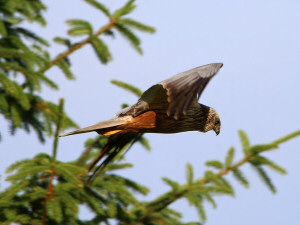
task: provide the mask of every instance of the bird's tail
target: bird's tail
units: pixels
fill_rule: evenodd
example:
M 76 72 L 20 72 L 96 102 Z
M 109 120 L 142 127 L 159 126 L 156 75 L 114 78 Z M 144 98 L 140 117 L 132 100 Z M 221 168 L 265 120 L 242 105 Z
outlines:
M 98 132 L 98 133 L 106 136 L 109 135 L 115 134 L 121 131 L 122 130 L 118 130 L 117 127 L 126 123 L 126 119 L 120 118 L 115 118 L 110 120 L 102 122 L 101 122 L 97 124 L 87 127 L 70 132 L 59 136 L 60 137 L 62 137 L 70 135 L 85 133 L 94 131 Z
M 99 155 L 89 164 L 88 169 L 90 171 L 94 170 L 93 171 L 93 173 L 89 180 L 89 181 L 93 181 L 98 175 L 102 174 L 102 173 L 104 169 L 121 151 L 126 149 L 125 153 L 124 154 L 129 150 L 134 143 L 138 141 L 142 137 L 143 133 L 121 133 L 119 134 L 111 135 L 108 139 L 106 144 L 102 149 Z M 95 166 L 99 163 L 100 161 L 100 164 L 95 168 L 97 169 L 93 170 Z

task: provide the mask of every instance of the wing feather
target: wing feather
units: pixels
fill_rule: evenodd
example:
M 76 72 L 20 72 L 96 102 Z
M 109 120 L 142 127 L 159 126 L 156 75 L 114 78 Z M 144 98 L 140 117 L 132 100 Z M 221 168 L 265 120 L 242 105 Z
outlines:
M 206 86 L 212 77 L 217 74 L 217 73 L 223 64 L 221 63 L 214 63 L 212 64 L 204 65 L 176 75 L 159 83 L 167 90 L 167 98 L 169 105 L 167 112 L 168 116 L 174 116 L 175 119 L 178 119 L 181 115 L 185 113 L 188 108 L 195 98 L 198 100 Z
M 152 110 L 165 110 L 168 116 L 171 116 L 177 119 L 183 114 L 186 114 L 186 112 L 191 105 L 192 104 L 197 102 L 206 86 L 212 77 L 217 74 L 217 73 L 223 64 L 221 63 L 214 63 L 195 68 L 182 73 L 178 74 L 155 85 L 154 85 L 144 92 L 141 97 L 136 104 L 125 110 L 117 116 L 131 115 L 135 117 L 147 111 Z

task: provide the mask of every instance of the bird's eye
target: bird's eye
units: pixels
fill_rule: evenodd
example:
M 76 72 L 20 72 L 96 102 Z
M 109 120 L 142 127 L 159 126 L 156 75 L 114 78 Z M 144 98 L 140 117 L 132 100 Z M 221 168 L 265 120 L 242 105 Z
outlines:
M 218 119 L 216 122 L 215 120 L 215 125 L 221 124 L 220 123 L 220 121 Z

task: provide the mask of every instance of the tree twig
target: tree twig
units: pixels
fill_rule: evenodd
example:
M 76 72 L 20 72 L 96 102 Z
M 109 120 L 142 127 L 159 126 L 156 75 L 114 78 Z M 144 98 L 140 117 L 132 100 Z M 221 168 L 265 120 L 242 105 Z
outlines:
M 55 175 L 55 167 L 58 143 L 58 135 L 60 130 L 61 124 L 62 119 L 63 115 L 64 100 L 62 97 L 59 102 L 59 112 L 57 121 L 56 126 L 56 130 L 53 145 L 52 157 L 52 161 L 49 182 L 46 195 L 45 198 L 44 205 L 44 209 L 42 221 L 42 225 L 43 225 L 46 223 L 47 215 L 47 204 L 50 200 L 51 196 L 53 192 L 53 182 Z
M 63 116 L 64 99 L 62 97 L 59 102 L 59 108 L 58 117 L 56 125 L 56 129 L 54 139 L 53 147 L 52 158 L 53 162 L 55 162 L 57 153 L 58 140 L 59 130 L 60 132 L 61 123 Z
M 49 69 L 59 61 L 65 58 L 74 52 L 87 44 L 91 41 L 92 37 L 99 36 L 114 27 L 115 21 L 114 19 L 110 19 L 109 23 L 101 28 L 94 34 L 85 40 L 81 42 L 76 44 L 66 51 L 60 54 L 54 59 L 50 62 L 48 66 L 39 71 L 43 73 Z
M 82 167 L 86 159 L 89 155 L 93 148 L 95 147 L 96 143 L 98 143 L 101 137 L 100 135 L 99 137 L 97 137 L 91 145 L 83 152 L 79 158 L 79 160 L 77 164 L 77 165 L 81 167 L 81 165 Z
M 141 220 L 145 219 L 152 213 L 158 212 L 167 207 L 171 204 L 176 201 L 180 198 L 184 196 L 184 194 L 192 190 L 195 185 L 200 186 L 198 185 L 203 185 L 207 184 L 211 182 L 209 178 L 204 178 L 195 182 L 194 185 L 183 185 L 183 190 L 182 188 L 179 192 L 173 193 L 175 191 L 170 191 L 165 194 L 164 193 L 162 197 L 158 197 L 159 201 L 154 201 L 147 206 L 146 207 L 146 211 L 145 216 Z M 251 160 L 251 156 L 249 155 L 245 155 L 245 157 L 237 163 L 231 167 L 222 169 L 219 173 L 215 173 L 213 176 L 216 178 L 219 178 L 227 174 L 233 170 L 239 167 L 240 167 Z M 156 208 L 155 208 L 158 204 L 159 206 L 160 207 Z M 172 195 L 172 198 L 168 197 Z
M 53 180 L 55 176 L 55 162 L 52 162 L 51 174 L 50 177 L 48 186 L 46 195 L 44 203 L 44 210 L 43 214 L 42 223 L 40 224 L 44 225 L 46 224 L 47 214 L 47 204 L 50 200 L 50 198 L 53 192 Z

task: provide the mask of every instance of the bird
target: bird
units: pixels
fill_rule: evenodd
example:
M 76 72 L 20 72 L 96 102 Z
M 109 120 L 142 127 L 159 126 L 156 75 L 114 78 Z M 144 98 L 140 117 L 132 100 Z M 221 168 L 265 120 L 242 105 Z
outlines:
M 105 167 L 127 146 L 127 150 L 146 133 L 162 133 L 167 134 L 194 131 L 207 132 L 213 130 L 217 135 L 220 133 L 221 123 L 219 116 L 214 108 L 198 103 L 198 101 L 203 91 L 209 82 L 218 72 L 224 63 L 213 63 L 200 66 L 173 76 L 152 86 L 143 93 L 136 103 L 116 113 L 115 118 L 61 135 L 60 137 L 96 131 L 100 135 L 108 136 L 106 144 L 102 149 L 100 153 L 89 165 L 88 170 L 90 171 L 100 162 L 101 162 L 94 171 L 93 176 L 101 174 Z

